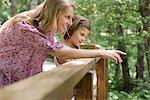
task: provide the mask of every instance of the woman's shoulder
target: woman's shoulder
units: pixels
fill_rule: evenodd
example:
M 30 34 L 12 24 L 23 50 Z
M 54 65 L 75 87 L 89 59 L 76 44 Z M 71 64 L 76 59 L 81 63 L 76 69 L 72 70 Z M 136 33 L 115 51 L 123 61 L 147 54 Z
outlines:
M 5 27 L 16 26 L 14 25 L 18 24 L 18 22 L 20 22 L 27 21 L 29 18 L 30 17 L 24 14 L 25 13 L 22 13 L 18 14 L 9 19 L 5 22 L 3 24 L 1 27 L 1 28 Z

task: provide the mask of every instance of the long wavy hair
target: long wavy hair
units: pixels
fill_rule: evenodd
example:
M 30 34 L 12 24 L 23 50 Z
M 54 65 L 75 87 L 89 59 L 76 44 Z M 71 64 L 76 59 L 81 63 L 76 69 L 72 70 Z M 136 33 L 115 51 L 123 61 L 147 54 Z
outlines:
M 37 28 L 42 32 L 45 33 L 45 34 L 50 32 L 51 33 L 55 33 L 57 30 L 57 22 L 59 15 L 63 13 L 67 8 L 71 6 L 72 7 L 74 8 L 75 7 L 73 3 L 69 0 L 44 0 L 42 3 L 35 8 L 31 10 L 23 12 L 24 13 L 20 13 L 10 19 L 7 23 L 11 21 L 12 23 L 13 21 L 13 24 L 19 21 L 25 21 Z

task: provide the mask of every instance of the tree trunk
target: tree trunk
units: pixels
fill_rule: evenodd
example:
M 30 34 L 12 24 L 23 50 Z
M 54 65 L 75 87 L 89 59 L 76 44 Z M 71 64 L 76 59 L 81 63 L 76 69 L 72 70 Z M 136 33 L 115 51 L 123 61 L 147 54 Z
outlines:
M 11 16 L 13 16 L 17 14 L 16 3 L 17 5 L 16 0 L 10 0 L 11 4 Z
M 147 40 L 146 38 L 145 45 L 146 57 L 148 69 L 148 74 L 150 77 L 150 36 Z
M 88 0 L 89 4 L 88 11 L 88 15 L 94 14 L 93 13 L 93 2 L 92 4 L 93 0 Z
M 149 22 L 150 18 L 149 20 L 150 13 L 150 9 L 149 4 L 150 6 L 150 0 L 139 0 L 139 11 L 141 15 L 143 24 L 143 31 L 148 31 L 146 32 L 150 33 L 150 20 Z M 150 36 L 145 40 L 145 44 L 146 56 L 147 63 L 149 76 L 150 76 Z
M 35 8 L 38 4 L 37 0 L 30 0 L 29 3 L 29 9 L 31 9 Z
M 121 74 L 121 70 L 120 66 L 116 64 L 115 74 L 114 77 L 114 81 L 121 81 L 119 80 L 123 78 L 120 78 Z
M 0 0 L 0 9 L 2 6 L 2 0 Z
M 144 57 L 144 48 L 143 43 L 138 43 L 137 49 L 138 47 L 138 54 L 137 52 L 138 57 L 137 55 L 136 69 L 136 79 L 143 79 L 144 63 L 144 59 L 143 61 Z
M 126 56 L 122 56 L 123 62 L 121 63 L 123 74 L 123 81 L 124 79 L 123 86 L 123 90 L 127 92 L 131 91 L 133 88 L 133 87 L 130 81 L 131 80 L 129 72 L 128 61 L 128 57 Z M 122 39 L 118 41 L 118 48 L 116 48 L 122 51 L 126 52 L 126 45 L 124 40 Z M 118 36 L 123 36 L 123 29 L 121 25 L 119 23 L 117 27 L 117 31 L 118 35 L 117 33 Z

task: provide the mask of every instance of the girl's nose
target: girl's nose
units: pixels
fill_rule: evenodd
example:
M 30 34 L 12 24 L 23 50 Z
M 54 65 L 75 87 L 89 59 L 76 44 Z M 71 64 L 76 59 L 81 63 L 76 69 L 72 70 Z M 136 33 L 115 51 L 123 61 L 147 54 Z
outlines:
M 83 37 L 82 40 L 82 42 L 85 41 L 85 37 Z

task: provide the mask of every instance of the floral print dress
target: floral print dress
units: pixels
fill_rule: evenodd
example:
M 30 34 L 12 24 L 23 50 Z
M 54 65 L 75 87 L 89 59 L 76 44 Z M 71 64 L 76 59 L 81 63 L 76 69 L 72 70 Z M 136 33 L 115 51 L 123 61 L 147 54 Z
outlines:
M 49 35 L 50 36 L 45 35 L 36 28 L 32 26 L 27 23 L 22 21 L 23 22 L 19 22 L 13 25 L 9 25 L 5 26 L 2 28 L 0 28 L 0 87 L 3 87 L 10 84 L 36 74 L 42 71 L 42 67 L 43 63 L 48 56 L 48 54 L 50 54 L 63 47 L 63 45 L 57 41 L 55 41 L 54 37 Z

